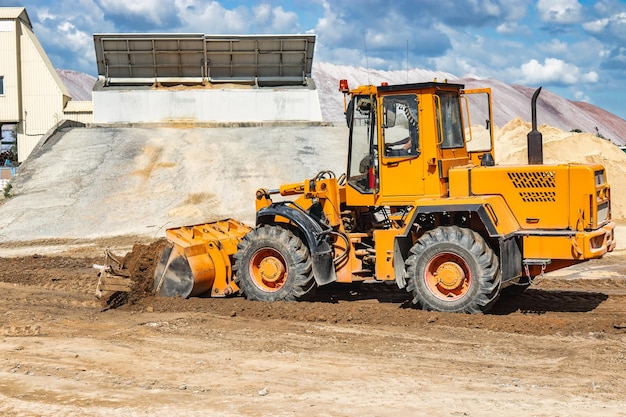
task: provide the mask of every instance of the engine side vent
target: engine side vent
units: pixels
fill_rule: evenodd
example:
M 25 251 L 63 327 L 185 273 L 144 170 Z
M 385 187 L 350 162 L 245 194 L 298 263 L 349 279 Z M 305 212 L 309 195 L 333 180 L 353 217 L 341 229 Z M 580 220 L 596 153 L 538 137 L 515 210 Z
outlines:
M 523 202 L 556 202 L 556 192 L 534 192 L 520 192 L 520 196 Z
M 554 171 L 536 171 L 532 172 L 514 172 L 508 173 L 508 176 L 515 188 L 529 189 L 530 188 L 556 188 L 555 173 Z M 550 194 L 548 193 L 526 193 L 529 194 Z M 552 192 L 552 198 L 554 198 L 554 192 Z M 538 200 L 541 201 L 548 201 L 546 200 Z M 534 199 L 529 201 L 535 201 Z

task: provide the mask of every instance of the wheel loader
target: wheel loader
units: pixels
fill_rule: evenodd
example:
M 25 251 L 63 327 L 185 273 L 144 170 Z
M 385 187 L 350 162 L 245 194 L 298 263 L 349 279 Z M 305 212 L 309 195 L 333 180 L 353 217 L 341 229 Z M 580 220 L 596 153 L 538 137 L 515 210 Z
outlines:
M 492 307 L 505 287 L 513 285 L 526 286 L 543 273 L 602 256 L 615 248 L 609 185 L 604 166 L 576 164 L 543 165 L 541 135 L 536 131 L 536 92 L 532 100 L 533 130 L 528 134 L 529 165 L 495 165 L 490 89 L 467 90 L 460 84 L 433 82 L 398 85 L 363 86 L 350 90 L 345 79 L 340 84 L 349 131 L 346 173 L 338 177 L 332 172 L 322 172 L 304 181 L 256 191 L 256 224 L 253 228 L 233 219 L 166 230 L 167 242 L 154 276 L 154 290 L 158 295 L 187 297 L 196 295 L 229 296 L 238 293 L 253 301 L 295 301 L 305 298 L 318 287 L 334 283 L 394 281 L 400 289 L 408 291 L 416 308 L 447 312 L 483 313 Z

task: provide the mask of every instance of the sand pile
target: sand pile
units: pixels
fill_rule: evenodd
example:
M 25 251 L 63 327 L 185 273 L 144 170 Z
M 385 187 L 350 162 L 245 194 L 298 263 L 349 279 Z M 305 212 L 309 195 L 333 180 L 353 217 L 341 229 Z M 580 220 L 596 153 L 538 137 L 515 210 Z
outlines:
M 606 169 L 608 180 L 611 187 L 612 209 L 612 217 L 616 220 L 626 220 L 626 193 L 621 192 L 621 187 L 626 181 L 626 154 L 617 146 L 609 141 L 587 133 L 565 132 L 557 128 L 543 125 L 538 128 L 543 136 L 543 155 L 545 164 L 558 164 L 571 162 L 582 163 L 595 163 L 602 164 Z M 518 164 L 527 164 L 527 135 L 532 125 L 519 118 L 515 118 L 501 128 L 495 130 L 495 150 L 496 160 L 499 165 Z

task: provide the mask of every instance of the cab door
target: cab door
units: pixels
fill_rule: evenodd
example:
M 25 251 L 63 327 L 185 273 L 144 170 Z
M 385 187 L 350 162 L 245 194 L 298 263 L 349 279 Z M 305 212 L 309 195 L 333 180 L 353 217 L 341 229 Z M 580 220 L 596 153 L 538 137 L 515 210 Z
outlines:
M 378 177 L 378 154 L 377 139 L 378 135 L 377 120 L 377 100 L 374 90 L 371 94 L 354 95 L 346 111 L 347 121 L 350 130 L 346 190 L 346 203 L 350 206 L 375 206 L 379 184 Z
M 493 130 L 493 121 L 491 97 L 491 89 L 490 88 L 478 89 L 464 90 L 462 97 L 462 105 L 464 128 L 466 147 L 470 157 L 471 162 L 476 165 L 490 165 L 489 159 L 484 159 L 486 153 L 490 154 L 491 161 L 495 161 Z
M 379 169 L 380 193 L 383 199 L 389 198 L 403 200 L 412 200 L 411 196 L 424 195 L 424 164 L 421 154 L 419 120 L 419 102 L 417 93 L 405 93 L 400 94 L 386 95 L 380 99 L 381 110 L 380 115 L 381 119 L 380 147 L 381 162 Z

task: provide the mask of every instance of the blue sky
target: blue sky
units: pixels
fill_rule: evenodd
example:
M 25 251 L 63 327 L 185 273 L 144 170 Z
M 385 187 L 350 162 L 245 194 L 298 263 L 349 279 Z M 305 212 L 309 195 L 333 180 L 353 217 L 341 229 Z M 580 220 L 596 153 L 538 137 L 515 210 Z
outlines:
M 626 1 L 610 0 L 412 0 L 316 0 L 266 1 L 134 0 L 0 0 L 0 6 L 21 6 L 26 8 L 37 35 L 56 68 L 80 71 L 97 76 L 92 33 L 155 32 L 222 34 L 276 33 L 313 33 L 317 35 L 314 61 L 387 70 L 404 69 L 408 67 L 449 72 L 460 77 L 469 75 L 533 87 L 542 86 L 568 99 L 590 102 L 626 119 Z

